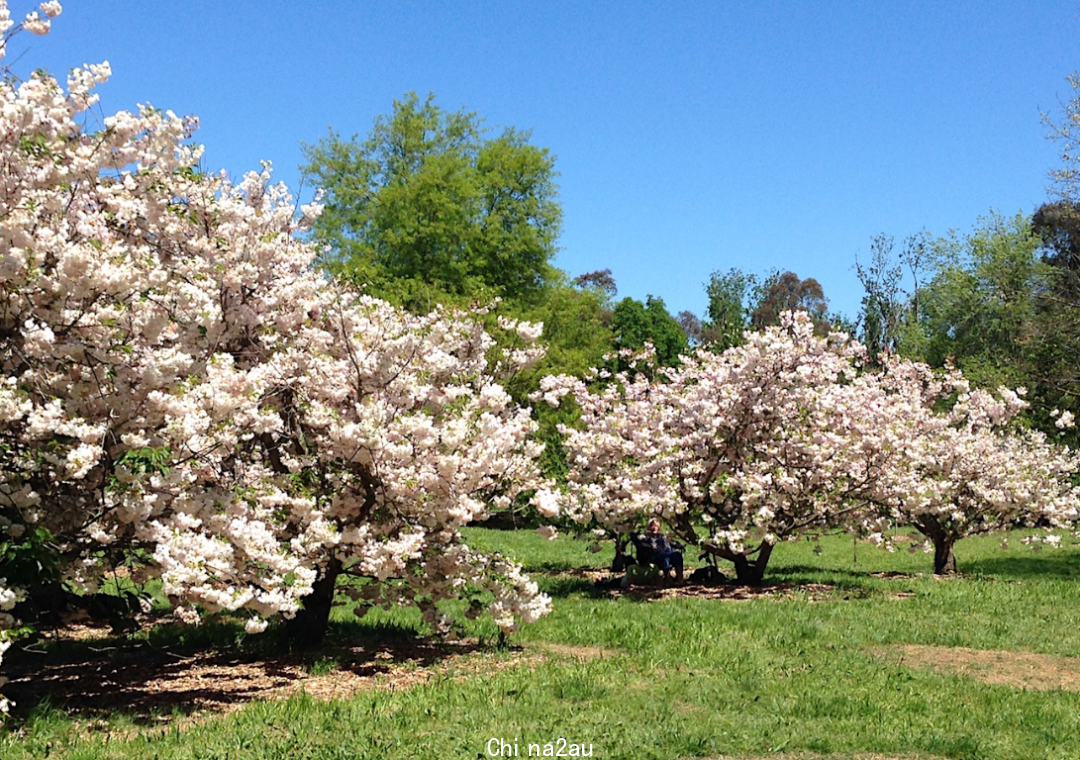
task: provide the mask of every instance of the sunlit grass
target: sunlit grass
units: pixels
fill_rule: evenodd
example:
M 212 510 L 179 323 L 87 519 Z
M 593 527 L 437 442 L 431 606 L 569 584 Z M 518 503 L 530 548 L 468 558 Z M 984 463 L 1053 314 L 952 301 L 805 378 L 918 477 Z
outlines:
M 895 643 L 1019 651 L 1080 657 L 1080 551 L 1074 546 L 1034 553 L 1018 544 L 1004 552 L 995 537 L 963 541 L 956 550 L 963 578 L 934 579 L 929 555 L 900 550 L 891 554 L 841 535 L 777 547 L 766 583 L 829 585 L 829 590 L 732 602 L 698 599 L 638 601 L 596 590 L 574 570 L 610 563 L 610 551 L 589 553 L 589 542 L 560 538 L 550 543 L 532 533 L 472 529 L 469 541 L 520 559 L 554 597 L 554 613 L 512 637 L 512 643 L 543 655 L 524 659 L 517 665 L 464 677 L 439 676 L 412 689 L 359 692 L 350 700 L 325 703 L 306 697 L 249 705 L 233 714 L 153 726 L 122 716 L 99 725 L 50 707 L 41 707 L 0 744 L 2 757 L 137 758 L 485 758 L 491 737 L 516 743 L 523 757 L 529 743 L 569 742 L 592 745 L 594 757 L 664 758 L 812 753 L 842 757 L 868 752 L 919 757 L 1019 760 L 1080 758 L 1080 692 L 1023 690 L 908 666 L 874 652 Z M 413 611 L 377 612 L 359 621 L 345 607 L 336 611 L 334 636 L 386 641 L 408 639 L 424 630 Z M 336 667 L 333 655 L 313 659 L 311 668 L 328 675 Z

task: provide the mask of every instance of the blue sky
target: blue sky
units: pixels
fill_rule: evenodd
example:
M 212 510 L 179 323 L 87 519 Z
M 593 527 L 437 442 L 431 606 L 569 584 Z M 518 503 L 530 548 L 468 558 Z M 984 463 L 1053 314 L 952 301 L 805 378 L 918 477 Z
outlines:
M 1080 66 L 1080 5 L 1076 1 L 734 2 L 390 1 L 68 0 L 49 37 L 17 36 L 8 55 L 17 72 L 41 67 L 62 75 L 73 65 L 109 60 L 115 74 L 100 90 L 106 114 L 144 103 L 200 117 L 206 169 L 224 168 L 237 175 L 271 159 L 277 177 L 297 189 L 302 141 L 316 142 L 331 126 L 345 135 L 363 134 L 404 92 L 433 93 L 442 108 L 476 110 L 491 127 L 531 128 L 534 142 L 556 154 L 564 222 L 557 264 L 572 275 L 611 267 L 622 296 L 660 295 L 672 312 L 705 310 L 703 283 L 713 270 L 735 267 L 762 274 L 775 267 L 818 278 L 835 308 L 854 317 L 862 294 L 851 265 L 880 231 L 900 239 L 925 228 L 935 234 L 969 229 L 988 211 L 1029 213 L 1046 198 L 1046 174 L 1058 157 L 1040 122 L 1040 109 L 1054 113 L 1071 94 L 1065 77 Z M 10 1 L 15 16 L 34 7 Z

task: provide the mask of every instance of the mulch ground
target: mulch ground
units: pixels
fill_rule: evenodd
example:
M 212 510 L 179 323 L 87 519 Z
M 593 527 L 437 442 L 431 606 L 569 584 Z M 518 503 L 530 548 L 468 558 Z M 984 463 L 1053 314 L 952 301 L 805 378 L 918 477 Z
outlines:
M 15 713 L 25 713 L 44 700 L 82 717 L 107 716 L 118 711 L 139 719 L 155 721 L 169 717 L 173 712 L 232 711 L 253 700 L 285 698 L 301 691 L 322 700 L 344 698 L 364 689 L 406 689 L 443 674 L 453 677 L 496 671 L 516 664 L 543 659 L 546 653 L 536 649 L 493 652 L 474 643 L 416 642 L 328 648 L 319 652 L 318 658 L 236 652 L 201 652 L 180 655 L 153 648 L 144 642 L 118 642 L 94 646 L 82 642 L 74 651 L 63 647 L 47 653 L 21 652 L 17 657 L 5 659 L 5 673 L 10 679 L 4 693 L 16 702 Z M 324 662 L 327 672 L 312 673 L 312 662 Z
M 729 584 L 710 585 L 686 583 L 667 585 L 658 587 L 639 585 L 606 590 L 611 597 L 626 597 L 650 601 L 656 601 L 677 598 L 693 598 L 723 601 L 745 601 L 764 598 L 790 598 L 796 596 L 806 596 L 813 600 L 832 594 L 835 589 L 832 585 L 815 583 L 797 584 L 778 583 L 754 587 Z

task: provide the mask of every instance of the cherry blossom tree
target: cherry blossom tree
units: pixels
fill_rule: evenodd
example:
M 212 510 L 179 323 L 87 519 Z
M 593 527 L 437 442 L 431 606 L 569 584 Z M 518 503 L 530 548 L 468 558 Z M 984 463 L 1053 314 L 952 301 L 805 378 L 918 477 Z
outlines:
M 535 464 L 543 446 L 532 441 L 535 424 L 499 385 L 499 377 L 537 361 L 540 325 L 501 320 L 499 327 L 517 336 L 499 356 L 475 313 L 440 311 L 418 317 L 329 281 L 312 267 L 317 251 L 296 236 L 320 211 L 317 202 L 297 209 L 284 186 L 272 183 L 269 164 L 235 182 L 197 170 L 201 149 L 188 143 L 196 123 L 150 107 L 114 114 L 96 125 L 89 109 L 110 68 L 105 63 L 72 70 L 65 89 L 46 73 L 0 83 L 0 339 L 0 530 L 11 540 L 43 529 L 69 584 L 91 593 L 120 563 L 138 560 L 135 578 L 159 577 L 180 619 L 195 623 L 204 612 L 248 610 L 248 632 L 262 631 L 273 614 L 293 619 L 288 631 L 299 645 L 321 639 L 340 578 L 363 612 L 375 605 L 415 604 L 437 629 L 449 624 L 439 604 L 449 598 L 468 598 L 471 615 L 486 608 L 505 631 L 545 614 L 551 603 L 513 562 L 473 551 L 463 542 L 460 527 L 519 497 L 551 498 Z M 0 582 L 0 627 L 11 628 L 19 599 L 33 589 Z M 49 23 L 34 13 L 21 27 L 42 34 Z M 41 5 L 49 19 L 59 13 L 58 2 Z M 0 19 L 11 25 L 5 4 L 0 0 Z
M 21 23 L 16 24 L 11 18 L 11 13 L 6 4 L 6 0 L 0 0 L 0 59 L 6 54 L 8 42 L 17 33 L 24 30 L 39 35 L 48 33 L 51 25 L 51 19 L 59 15 L 62 9 L 60 3 L 53 0 L 42 3 L 39 11 L 31 11 Z M 8 633 L 17 625 L 17 620 L 12 613 L 17 603 L 24 598 L 24 590 L 16 585 L 6 577 L 0 577 L 0 662 L 12 642 Z M 4 142 L 7 146 L 5 165 L 12 163 L 12 153 L 15 146 L 23 147 L 17 142 L 9 143 L 5 138 Z M 9 702 L 0 694 L 0 719 L 9 710 Z M 5 102 L 10 103 L 14 90 L 13 86 L 5 84 L 4 88 Z M 9 534 L 9 521 L 0 514 L 0 529 Z M 0 675 L 0 688 L 6 683 L 6 678 Z M 17 527 L 14 531 L 16 535 L 20 532 Z
M 889 466 L 883 469 L 877 499 L 893 521 L 919 529 L 934 550 L 934 573 L 955 573 L 957 566 L 953 550 L 959 538 L 1003 530 L 1020 525 L 1070 529 L 1077 519 L 1080 494 L 1072 479 L 1080 467 L 1080 457 L 1066 447 L 1055 445 L 1042 432 L 1016 427 L 1016 417 L 1027 405 L 1020 392 L 1000 387 L 995 393 L 973 388 L 957 369 L 936 373 L 923 364 L 890 357 L 882 371 L 866 378 L 878 396 L 874 403 L 895 407 L 890 414 L 904 420 L 901 435 L 890 450 Z M 1058 428 L 1072 426 L 1071 414 L 1059 415 Z
M 779 326 L 746 335 L 746 343 L 717 355 L 704 351 L 683 358 L 679 368 L 632 369 L 611 377 L 597 390 L 574 378 L 550 378 L 542 385 L 542 397 L 552 403 L 569 391 L 582 409 L 583 428 L 564 430 L 572 468 L 565 510 L 581 522 L 597 521 L 602 527 L 623 533 L 640 524 L 645 516 L 659 516 L 677 535 L 711 555 L 733 562 L 739 582 L 760 583 L 776 541 L 856 519 L 875 480 L 874 457 L 851 449 L 852 438 L 874 434 L 873 417 L 858 412 L 846 388 L 857 379 L 861 347 L 843 335 L 815 338 L 813 322 L 804 314 L 788 312 Z
M 1060 525 L 1075 517 L 1076 493 L 1065 476 L 1076 469 L 1075 459 L 1034 434 L 1012 432 L 1004 426 L 1021 403 L 1016 393 L 971 391 L 958 371 L 936 376 L 926 365 L 896 361 L 883 372 L 863 371 L 864 349 L 842 333 L 816 338 L 808 316 L 787 312 L 778 326 L 746 335 L 746 343 L 717 355 L 701 352 L 684 358 L 678 368 L 595 376 L 599 387 L 570 377 L 547 378 L 537 396 L 553 404 L 569 392 L 582 410 L 582 427 L 564 430 L 572 469 L 564 510 L 576 520 L 622 534 L 640 527 L 647 517 L 658 516 L 680 537 L 712 556 L 732 561 L 739 582 L 760 584 L 775 542 L 839 525 L 879 539 L 890 520 L 916 525 L 949 557 L 956 538 L 1025 521 Z

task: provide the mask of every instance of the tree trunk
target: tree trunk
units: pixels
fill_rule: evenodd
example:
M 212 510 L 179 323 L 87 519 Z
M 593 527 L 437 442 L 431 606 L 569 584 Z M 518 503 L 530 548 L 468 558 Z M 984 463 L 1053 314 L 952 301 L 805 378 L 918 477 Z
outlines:
M 284 632 L 287 643 L 294 649 L 308 649 L 319 645 L 325 638 L 336 587 L 336 580 L 341 569 L 341 561 L 334 556 L 325 567 L 320 569 L 311 594 L 303 598 L 301 608 L 291 620 L 286 621 Z
M 741 585 L 760 586 L 773 548 L 772 544 L 764 542 L 760 546 L 756 557 L 752 560 L 748 554 L 736 554 L 732 559 L 735 566 L 736 576 L 736 582 Z
M 618 573 L 625 571 L 628 566 L 635 563 L 634 559 L 626 552 L 630 541 L 629 535 L 621 534 L 616 538 L 615 555 L 611 567 L 611 572 Z
M 943 533 L 933 537 L 934 549 L 934 573 L 937 575 L 948 575 L 957 573 L 957 565 L 955 556 L 953 552 L 954 541 Z
M 934 574 L 939 575 L 957 574 L 957 565 L 953 550 L 956 539 L 955 535 L 940 524 L 936 518 L 930 517 L 925 517 L 914 524 L 934 545 Z

